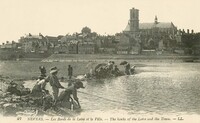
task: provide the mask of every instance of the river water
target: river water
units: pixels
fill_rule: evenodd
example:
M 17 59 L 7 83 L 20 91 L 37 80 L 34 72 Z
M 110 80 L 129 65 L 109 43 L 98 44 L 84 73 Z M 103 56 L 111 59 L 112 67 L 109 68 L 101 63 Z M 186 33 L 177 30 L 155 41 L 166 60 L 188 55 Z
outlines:
M 131 114 L 149 114 L 153 113 L 160 114 L 176 113 L 185 114 L 200 114 L 200 63 L 174 63 L 166 62 L 168 63 L 160 62 L 143 62 L 135 62 L 137 74 L 129 76 L 125 76 L 104 80 L 94 80 L 84 81 L 85 89 L 80 89 L 78 95 L 82 108 L 82 112 L 89 112 L 98 111 L 107 112 L 115 110 L 116 111 L 123 111 L 127 112 Z M 19 62 L 12 66 L 10 62 L 0 64 L 1 69 L 0 73 L 4 75 L 3 73 L 3 69 L 7 69 L 7 73 L 11 68 L 16 72 L 17 71 L 19 73 L 12 73 L 18 75 L 23 72 L 29 70 L 22 69 L 18 66 L 25 67 Z M 31 83 L 33 86 L 35 81 L 31 80 L 24 83 L 30 86 Z M 37 65 L 43 64 L 44 66 L 51 63 L 37 63 Z M 34 62 L 30 62 L 23 64 L 29 66 Z M 66 81 L 61 84 L 66 85 Z M 35 70 L 29 69 L 30 72 Z M 12 75 L 11 72 L 7 75 Z M 29 75 L 29 73 L 26 74 Z
M 171 113 L 189 113 L 187 114 L 196 113 L 200 113 L 200 68 L 199 64 L 164 64 L 151 65 L 141 68 L 139 73 L 132 76 L 124 76 L 109 80 L 106 80 L 97 84 L 94 82 L 86 83 L 87 88 L 83 91 L 97 96 L 93 96 L 80 94 L 82 98 L 82 103 L 83 107 L 88 107 L 84 110 L 94 110 L 92 109 L 101 110 L 111 110 L 116 109 L 129 111 L 133 113 L 143 112 L 144 113 L 151 113 L 151 112 L 160 114 Z

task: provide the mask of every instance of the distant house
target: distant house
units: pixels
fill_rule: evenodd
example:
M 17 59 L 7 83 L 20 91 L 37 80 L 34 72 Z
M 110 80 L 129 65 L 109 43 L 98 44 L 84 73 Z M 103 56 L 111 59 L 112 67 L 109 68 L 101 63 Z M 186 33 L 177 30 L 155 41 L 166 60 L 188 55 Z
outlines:
M 117 42 L 116 49 L 117 54 L 138 54 L 140 49 L 140 47 L 138 43 L 132 38 L 128 35 L 124 33 L 118 33 L 117 35 L 116 33 L 115 39 L 118 43 Z
M 78 54 L 78 42 L 80 41 L 76 40 L 72 40 L 68 42 L 68 53 L 71 54 Z
M 90 42 L 82 41 L 83 42 L 79 42 L 78 45 L 78 54 L 94 54 L 95 52 L 95 43 L 94 42 Z
M 194 45 L 193 48 L 193 54 L 196 55 L 200 55 L 200 44 L 196 44 L 198 45 Z
M 115 35 L 115 41 L 118 43 L 116 44 L 122 46 L 123 45 L 130 46 L 130 37 L 125 34 L 121 33 L 119 33 Z
M 141 53 L 141 49 L 140 45 L 135 45 L 137 46 L 132 46 L 129 51 L 129 54 L 136 55 L 140 54 Z
M 178 30 L 177 34 L 176 35 L 176 40 L 178 44 L 182 44 L 182 34 L 181 30 Z
M 117 54 L 129 54 L 129 48 L 128 47 L 124 47 L 118 46 L 117 48 L 117 52 L 116 50 Z
M 62 37 L 59 41 L 60 43 L 65 44 L 67 42 L 68 38 L 68 36 L 66 36 Z
M 0 45 L 1 46 L 0 49 L 0 59 L 8 60 L 15 59 L 20 57 L 20 54 L 18 53 L 21 53 L 21 49 L 19 49 L 18 44 L 20 44 L 14 41 L 11 42 L 7 41 L 5 42 L 7 43 L 2 43 L 2 45 Z
M 56 45 L 54 49 L 54 53 L 68 53 L 69 51 L 68 50 L 68 46 L 64 44 L 59 44 L 57 45 Z
M 5 42 L 7 43 L 2 43 L 1 48 L 2 49 L 13 49 L 13 50 L 17 49 L 17 43 L 13 41 L 11 43 L 8 41 Z
M 22 43 L 23 45 L 22 47 L 24 48 L 24 52 L 27 53 L 44 53 L 48 51 L 48 42 L 44 36 L 40 34 L 39 35 L 35 35 L 29 34 L 30 35 L 26 35 L 23 39 Z
M 99 48 L 98 52 L 102 54 L 116 54 L 116 48 Z
M 46 39 L 48 43 L 48 52 L 52 53 L 56 52 L 56 46 L 57 48 L 59 43 L 58 40 L 59 40 L 58 37 L 52 36 L 45 36 Z
M 52 48 L 56 46 L 57 44 L 58 46 L 58 38 L 53 36 L 45 36 L 46 39 L 50 46 L 48 47 Z
M 114 37 L 110 36 L 106 36 L 108 37 L 103 37 L 101 41 L 101 48 L 114 48 L 115 47 L 114 40 L 115 42 L 115 37 L 113 36 Z

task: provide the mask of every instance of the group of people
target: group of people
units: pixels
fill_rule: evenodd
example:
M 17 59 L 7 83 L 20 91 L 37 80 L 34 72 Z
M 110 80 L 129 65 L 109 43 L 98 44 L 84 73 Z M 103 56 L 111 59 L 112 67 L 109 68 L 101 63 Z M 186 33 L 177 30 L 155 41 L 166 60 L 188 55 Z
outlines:
M 132 68 L 128 62 L 124 65 L 125 69 L 125 74 L 127 75 L 131 75 L 135 73 L 135 66 L 132 66 Z
M 104 78 L 112 76 L 120 76 L 125 74 L 126 75 L 131 75 L 135 73 L 135 66 L 133 66 L 131 67 L 129 63 L 125 61 L 121 64 L 119 65 L 124 65 L 125 70 L 123 74 L 123 72 L 119 70 L 118 66 L 116 65 L 114 61 L 110 61 L 106 64 L 98 64 L 95 69 L 94 72 L 95 70 L 95 76 L 98 78 Z
M 62 86 L 57 76 L 59 69 L 58 71 L 57 67 L 53 67 L 50 69 L 50 73 L 47 77 L 46 74 L 46 70 L 44 66 L 41 66 L 39 67 L 41 74 L 35 87 L 40 87 L 37 89 L 41 90 L 45 94 L 49 94 L 49 91 L 45 89 L 46 83 L 47 85 L 48 81 L 52 89 L 52 94 L 53 100 L 52 107 L 63 106 L 67 107 L 67 108 L 71 109 L 72 104 L 78 104 L 76 105 L 77 107 L 75 108 L 81 108 L 78 97 L 77 96 L 77 89 L 81 88 L 85 88 L 82 82 L 77 80 L 73 82 L 73 80 L 70 80 L 70 85 L 69 83 L 67 87 Z M 72 75 L 73 68 L 69 65 L 68 68 L 68 73 L 69 79 L 71 79 Z M 59 91 L 60 89 L 64 89 L 65 90 L 61 92 L 59 96 Z M 45 109 L 43 110 L 47 110 L 46 106 L 44 106 Z M 34 90 L 34 89 L 31 91 L 34 92 Z M 35 91 L 39 91 L 37 90 L 35 90 Z
M 117 66 L 114 61 L 110 61 L 106 64 L 99 64 L 95 67 L 94 71 L 94 75 L 98 78 L 105 78 L 113 76 L 119 76 L 120 72 Z
M 120 73 L 120 71 L 117 65 L 116 66 L 114 61 L 109 61 L 107 65 L 108 66 L 108 70 L 109 70 L 111 75 L 116 76 L 118 76 Z
M 81 108 L 78 97 L 77 96 L 77 90 L 81 88 L 85 88 L 82 83 L 81 80 L 76 79 L 72 79 L 73 73 L 73 69 L 71 65 L 68 65 L 68 78 L 69 76 L 68 83 L 68 87 L 66 87 L 62 86 L 57 76 L 59 69 L 58 71 L 57 67 L 52 67 L 48 76 L 45 74 L 47 74 L 46 70 L 44 66 L 40 66 L 39 69 L 41 73 L 36 84 L 32 90 L 32 93 L 36 93 L 37 97 L 38 96 L 38 92 L 42 92 L 43 95 L 40 96 L 49 95 L 50 95 L 48 90 L 45 89 L 47 83 L 49 83 L 52 89 L 52 107 L 61 106 L 62 106 L 69 108 L 70 110 L 72 105 L 76 105 L 76 108 Z M 111 76 L 115 76 L 125 75 L 123 74 L 129 75 L 134 74 L 135 68 L 135 66 L 131 67 L 129 63 L 124 61 L 125 62 L 119 65 L 124 65 L 125 69 L 124 73 L 120 71 L 114 61 L 110 61 L 106 64 L 100 64 L 96 66 L 95 71 L 95 76 L 101 78 L 105 78 Z M 59 96 L 59 91 L 60 89 L 64 89 L 65 90 L 61 92 Z M 48 109 L 45 105 L 43 110 L 47 110 Z

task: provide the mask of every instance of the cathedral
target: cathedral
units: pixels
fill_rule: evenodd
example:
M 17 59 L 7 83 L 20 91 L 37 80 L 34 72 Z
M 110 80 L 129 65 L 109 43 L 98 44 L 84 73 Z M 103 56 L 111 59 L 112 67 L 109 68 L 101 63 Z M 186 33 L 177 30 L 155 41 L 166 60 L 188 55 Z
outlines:
M 154 22 L 150 23 L 139 23 L 139 10 L 134 8 L 130 9 L 130 18 L 128 24 L 123 32 L 123 34 L 133 39 L 129 42 L 134 46 L 140 46 L 142 52 L 142 50 L 170 50 L 170 48 L 172 48 L 176 46 L 176 42 L 177 27 L 171 22 L 159 22 L 157 16 L 155 16 Z

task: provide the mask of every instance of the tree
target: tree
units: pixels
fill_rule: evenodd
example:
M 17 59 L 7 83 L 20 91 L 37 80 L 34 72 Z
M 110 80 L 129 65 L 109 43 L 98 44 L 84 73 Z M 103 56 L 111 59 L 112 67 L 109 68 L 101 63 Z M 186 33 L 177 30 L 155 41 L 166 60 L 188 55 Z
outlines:
M 90 34 L 91 33 L 91 29 L 86 26 L 87 27 L 82 28 L 81 32 L 84 34 Z

